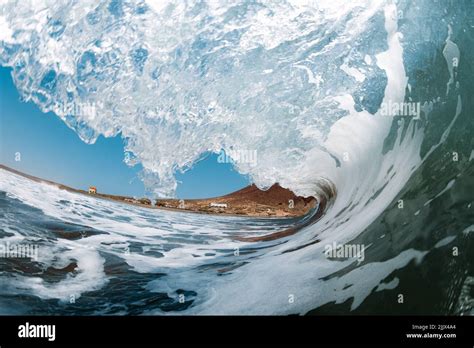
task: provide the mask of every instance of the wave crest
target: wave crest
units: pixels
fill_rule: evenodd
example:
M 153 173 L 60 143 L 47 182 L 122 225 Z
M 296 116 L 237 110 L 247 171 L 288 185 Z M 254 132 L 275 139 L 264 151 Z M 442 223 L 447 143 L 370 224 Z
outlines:
M 206 152 L 257 151 L 257 164 L 235 161 L 237 170 L 250 176 L 259 187 L 266 188 L 277 182 L 301 195 L 314 195 L 314 181 L 325 176 L 342 161 L 346 149 L 354 146 L 352 138 L 335 147 L 327 144 L 333 125 L 350 113 L 345 102 L 349 97 L 356 111 L 375 112 L 383 97 L 386 74 L 376 63 L 376 55 L 387 49 L 382 2 L 366 1 L 325 1 L 316 3 L 289 1 L 276 3 L 239 1 L 173 3 L 149 1 L 135 2 L 114 0 L 97 4 L 93 1 L 56 3 L 47 1 L 7 2 L 0 6 L 1 23 L 10 33 L 0 40 L 1 63 L 12 67 L 15 82 L 24 98 L 35 102 L 45 111 L 54 111 L 85 141 L 91 143 L 100 135 L 107 137 L 121 135 L 125 141 L 125 160 L 130 166 L 140 162 L 144 168 L 143 181 L 160 196 L 172 196 L 176 187 L 174 171 L 187 169 Z M 324 168 L 309 159 L 331 156 L 330 168 Z

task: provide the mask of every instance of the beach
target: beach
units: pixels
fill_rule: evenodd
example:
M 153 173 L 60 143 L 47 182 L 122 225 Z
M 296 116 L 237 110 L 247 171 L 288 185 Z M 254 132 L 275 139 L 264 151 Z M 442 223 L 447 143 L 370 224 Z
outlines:
M 114 195 L 103 193 L 98 190 L 94 194 L 85 189 L 79 189 L 75 188 L 31 175 L 0 164 L 0 168 L 22 176 L 34 181 L 55 186 L 61 189 L 72 192 L 109 200 L 118 201 L 123 203 L 147 208 L 197 213 L 235 216 L 289 218 L 303 216 L 316 206 L 317 200 L 313 197 L 305 197 L 297 196 L 291 191 L 275 184 L 267 190 L 261 190 L 253 184 L 242 189 L 226 195 L 212 198 L 194 199 L 180 199 L 172 198 L 151 200 L 145 197 L 134 197 L 118 195 Z

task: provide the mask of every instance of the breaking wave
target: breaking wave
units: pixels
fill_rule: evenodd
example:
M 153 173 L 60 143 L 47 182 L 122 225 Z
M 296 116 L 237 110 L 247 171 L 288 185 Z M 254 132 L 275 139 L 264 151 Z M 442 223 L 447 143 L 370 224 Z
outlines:
M 80 274 L 52 285 L 40 276 L 33 284 L 8 272 L 7 297 L 18 293 L 65 301 L 68 295 L 104 290 L 116 275 L 109 269 L 118 263 L 121 270 L 141 284 L 136 307 L 130 302 L 115 311 L 128 314 L 179 311 L 190 313 L 317 313 L 330 304 L 333 311 L 350 299 L 349 310 L 355 310 L 364 302 L 368 307 L 381 292 L 401 288 L 400 280 L 421 263 L 428 267 L 430 256 L 456 240 L 458 249 L 471 247 L 472 202 L 472 117 L 473 71 L 469 64 L 474 57 L 472 1 L 458 1 L 455 5 L 405 1 L 213 1 L 182 2 L 134 1 L 65 1 L 61 3 L 46 1 L 0 1 L 0 64 L 11 67 L 13 79 L 24 100 L 32 100 L 44 111 L 53 111 L 86 142 L 93 143 L 99 135 L 110 137 L 120 135 L 125 143 L 125 160 L 128 165 L 142 164 L 144 184 L 156 195 L 172 196 L 176 188 L 175 172 L 189 169 L 206 152 L 256 151 L 259 159 L 253 164 L 236 161 L 236 169 L 264 189 L 277 182 L 299 194 L 331 202 L 320 219 L 291 236 L 268 242 L 249 243 L 236 240 L 235 235 L 267 234 L 302 222 L 178 215 L 167 212 L 147 212 L 47 188 L 2 171 L 1 191 L 7 192 L 2 203 L 14 211 L 37 207 L 40 213 L 67 223 L 96 229 L 99 234 L 72 241 L 59 241 L 44 248 L 67 250 L 58 260 L 41 259 L 42 266 L 76 262 Z M 458 288 L 444 293 L 445 277 L 434 282 L 443 294 L 436 304 L 422 308 L 437 313 L 459 313 L 458 294 L 472 274 L 472 260 L 458 258 L 449 277 L 456 277 Z M 364 262 L 328 259 L 323 252 L 331 244 L 359 243 L 367 246 Z M 31 238 L 48 227 L 33 227 L 22 232 L 13 226 L 21 221 L 5 213 L 2 222 L 14 237 Z M 120 300 L 113 297 L 99 313 L 110 313 Z M 121 248 L 135 245 L 135 252 L 124 256 Z M 154 293 L 164 296 L 151 305 L 149 295 Z M 401 111 L 406 104 L 415 113 L 402 116 Z M 179 294 L 186 297 L 185 305 L 175 299 Z M 247 253 L 232 254 L 236 248 Z M 168 243 L 177 245 L 166 251 Z

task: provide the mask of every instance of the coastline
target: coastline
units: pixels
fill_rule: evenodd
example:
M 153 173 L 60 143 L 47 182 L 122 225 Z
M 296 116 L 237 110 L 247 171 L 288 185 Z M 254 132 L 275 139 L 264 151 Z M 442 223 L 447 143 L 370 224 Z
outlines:
M 259 189 L 252 185 L 223 196 L 200 199 L 156 199 L 154 204 L 152 201 L 146 198 L 137 198 L 126 196 L 105 194 L 100 192 L 92 194 L 85 190 L 75 188 L 49 180 L 37 177 L 0 164 L 0 169 L 10 172 L 36 182 L 51 185 L 66 191 L 85 195 L 100 199 L 104 199 L 125 204 L 151 209 L 156 209 L 174 212 L 202 214 L 236 217 L 276 219 L 290 219 L 304 216 L 316 207 L 318 202 L 314 197 L 303 197 L 297 196 L 289 190 L 282 188 L 277 184 L 273 185 L 269 190 L 265 191 Z M 229 201 L 229 206 L 225 208 L 217 207 L 210 207 L 210 203 L 225 204 Z M 291 200 L 294 207 L 290 208 L 284 204 Z M 180 204 L 185 207 L 180 208 Z

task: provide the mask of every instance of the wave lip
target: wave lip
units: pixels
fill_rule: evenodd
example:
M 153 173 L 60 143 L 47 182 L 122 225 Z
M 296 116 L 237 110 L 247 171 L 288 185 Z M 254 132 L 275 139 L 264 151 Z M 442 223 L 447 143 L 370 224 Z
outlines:
M 86 142 L 94 142 L 98 135 L 108 137 L 120 135 L 125 141 L 125 161 L 130 165 L 141 163 L 144 167 L 143 182 L 160 197 L 172 197 L 176 188 L 175 171 L 189 169 L 205 152 L 256 153 L 258 160 L 254 163 L 233 158 L 237 171 L 248 175 L 259 188 L 267 189 L 276 182 L 302 196 L 314 196 L 314 182 L 323 177 L 335 182 L 332 171 L 351 145 L 351 139 L 343 146 L 328 143 L 335 124 L 349 114 L 346 99 L 353 95 L 364 101 L 363 109 L 374 111 L 383 93 L 366 93 L 374 86 L 383 91 L 384 71 L 374 63 L 375 55 L 385 49 L 385 37 L 379 37 L 383 30 L 383 2 L 358 0 L 349 4 L 338 1 L 326 1 L 310 4 L 288 1 L 272 4 L 251 3 L 244 1 L 233 3 L 209 1 L 199 5 L 146 2 L 138 4 L 125 1 L 48 4 L 6 1 L 0 5 L 1 21 L 6 33 L 0 42 L 1 64 L 12 67 L 15 83 L 24 98 L 35 102 L 45 111 L 53 111 Z M 313 159 L 321 160 L 316 167 Z

